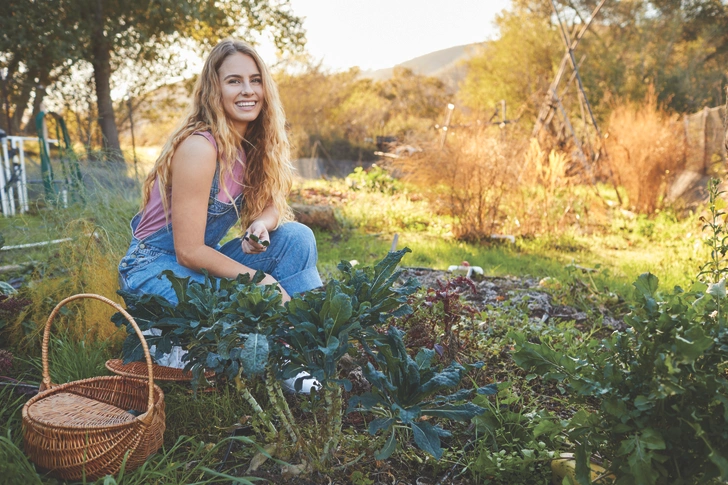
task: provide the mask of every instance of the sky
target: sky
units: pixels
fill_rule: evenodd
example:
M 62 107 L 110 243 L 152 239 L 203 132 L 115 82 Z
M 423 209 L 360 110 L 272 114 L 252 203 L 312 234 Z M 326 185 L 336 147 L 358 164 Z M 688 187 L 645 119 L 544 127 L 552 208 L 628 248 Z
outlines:
M 390 67 L 427 53 L 455 46 L 479 42 L 494 38 L 496 34 L 494 23 L 497 13 L 510 6 L 510 0 L 290 0 L 293 13 L 304 18 L 304 27 L 307 33 L 306 49 L 317 60 L 322 60 L 325 67 L 338 71 L 357 66 L 364 70 Z

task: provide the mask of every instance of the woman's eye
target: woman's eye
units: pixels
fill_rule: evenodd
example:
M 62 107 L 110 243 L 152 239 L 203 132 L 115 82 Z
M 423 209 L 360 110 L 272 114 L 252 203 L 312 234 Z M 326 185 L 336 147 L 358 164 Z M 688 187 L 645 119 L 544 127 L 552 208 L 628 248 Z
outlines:
M 262 83 L 262 79 L 260 78 L 255 78 L 250 81 L 253 83 L 258 84 Z

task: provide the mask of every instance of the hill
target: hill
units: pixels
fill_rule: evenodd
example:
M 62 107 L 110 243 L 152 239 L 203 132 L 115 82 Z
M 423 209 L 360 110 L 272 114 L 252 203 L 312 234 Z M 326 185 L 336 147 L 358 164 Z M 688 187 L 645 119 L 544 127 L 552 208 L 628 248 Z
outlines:
M 482 43 L 471 44 L 456 46 L 426 54 L 409 60 L 392 67 L 383 69 L 362 71 L 361 76 L 377 80 L 384 80 L 391 77 L 394 67 L 402 67 L 410 69 L 417 74 L 438 77 L 450 86 L 455 87 L 459 81 L 463 79 L 466 73 L 463 63 L 475 54 Z

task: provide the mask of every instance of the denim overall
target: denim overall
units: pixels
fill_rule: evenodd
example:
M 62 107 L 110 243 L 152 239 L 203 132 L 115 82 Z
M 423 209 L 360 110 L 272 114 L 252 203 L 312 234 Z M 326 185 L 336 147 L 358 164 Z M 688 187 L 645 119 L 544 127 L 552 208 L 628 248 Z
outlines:
M 217 250 L 244 265 L 256 270 L 261 270 L 274 277 L 290 296 L 321 286 L 322 282 L 316 268 L 317 258 L 316 242 L 312 232 L 307 226 L 294 222 L 282 224 L 277 230 L 270 232 L 270 245 L 264 252 L 257 254 L 247 254 L 242 251 L 240 238 L 236 238 L 221 246 L 220 241 L 239 220 L 235 205 L 242 211 L 242 194 L 232 203 L 225 203 L 217 199 L 219 188 L 219 167 L 218 163 L 209 196 L 205 236 L 205 244 Z M 176 304 L 177 299 L 170 282 L 159 274 L 169 268 L 179 277 L 189 277 L 193 281 L 204 282 L 204 275 L 181 265 L 177 261 L 174 248 L 173 231 L 171 222 L 142 240 L 133 237 L 128 251 L 119 264 L 120 287 L 124 290 L 135 293 L 150 293 L 159 295 Z M 131 220 L 132 234 L 141 220 L 141 211 Z

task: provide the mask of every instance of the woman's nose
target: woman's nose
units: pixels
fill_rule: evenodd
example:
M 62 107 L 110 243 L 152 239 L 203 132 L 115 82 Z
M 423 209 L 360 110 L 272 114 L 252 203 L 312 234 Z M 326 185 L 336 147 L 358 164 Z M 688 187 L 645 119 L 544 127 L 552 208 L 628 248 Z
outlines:
M 253 94 L 253 90 L 251 85 L 249 82 L 245 82 L 242 84 L 243 94 L 246 95 L 251 95 Z

